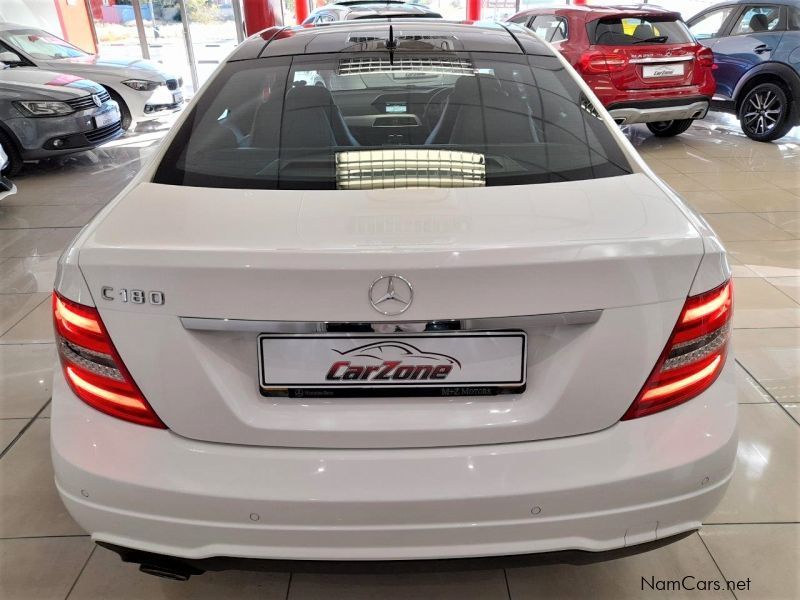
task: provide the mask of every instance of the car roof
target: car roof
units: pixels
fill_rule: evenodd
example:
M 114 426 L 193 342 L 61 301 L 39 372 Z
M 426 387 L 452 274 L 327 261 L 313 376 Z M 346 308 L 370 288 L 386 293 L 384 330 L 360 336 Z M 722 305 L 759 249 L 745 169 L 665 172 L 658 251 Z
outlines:
M 20 24 L 7 22 L 0 22 L 0 31 L 8 31 L 20 29 L 31 29 L 45 31 L 40 28 L 35 26 L 33 26 Z
M 244 41 L 228 60 L 232 61 L 277 56 L 348 52 L 386 52 L 386 43 L 392 35 L 397 43 L 396 52 L 434 53 L 459 51 L 472 52 L 492 52 L 554 56 L 553 51 L 532 32 L 526 28 L 506 23 L 480 22 L 459 22 L 434 19 L 377 18 L 352 21 L 340 21 L 322 25 L 307 25 L 271 28 L 258 33 Z
M 563 16 L 570 16 L 588 21 L 610 16 L 634 16 L 647 14 L 680 18 L 680 13 L 676 11 L 667 9 L 656 5 L 644 4 L 629 4 L 627 5 L 579 5 L 564 7 L 538 7 L 523 11 L 516 15 L 557 14 Z
M 346 18 L 351 19 L 365 18 L 367 15 L 382 16 L 393 16 L 418 15 L 422 16 L 439 14 L 428 7 L 423 5 L 402 3 L 398 2 L 363 2 L 365 3 L 350 4 L 346 5 L 348 13 Z
M 726 0 L 706 7 L 696 13 L 697 14 L 705 13 L 716 8 L 726 6 L 751 5 L 759 5 L 763 4 L 770 5 L 785 5 L 800 8 L 800 0 Z

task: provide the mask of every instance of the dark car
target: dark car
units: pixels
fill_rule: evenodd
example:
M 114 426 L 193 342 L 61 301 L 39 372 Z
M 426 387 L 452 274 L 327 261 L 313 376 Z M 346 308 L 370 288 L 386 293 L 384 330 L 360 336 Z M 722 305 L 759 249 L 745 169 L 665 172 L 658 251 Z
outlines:
M 421 4 L 416 4 L 393 0 L 378 2 L 366 0 L 342 0 L 317 9 L 303 21 L 303 25 L 329 23 L 338 21 L 360 19 L 394 17 L 411 18 L 415 17 L 430 18 L 441 18 L 440 14 Z
M 654 135 L 662 137 L 674 136 L 687 130 L 695 119 L 701 119 L 706 115 L 715 86 L 712 70 L 713 54 L 695 40 L 677 12 L 646 6 L 569 6 L 560 8 L 535 8 L 515 15 L 508 20 L 526 26 L 555 46 L 581 75 L 616 121 L 621 124 L 645 123 Z
M 698 40 L 713 51 L 718 69 L 714 72 L 717 84 L 714 106 L 737 115 L 745 134 L 753 140 L 768 142 L 782 137 L 794 126 L 800 124 L 800 6 L 800 0 L 783 0 L 776 2 L 764 0 L 719 3 L 688 20 L 691 31 Z

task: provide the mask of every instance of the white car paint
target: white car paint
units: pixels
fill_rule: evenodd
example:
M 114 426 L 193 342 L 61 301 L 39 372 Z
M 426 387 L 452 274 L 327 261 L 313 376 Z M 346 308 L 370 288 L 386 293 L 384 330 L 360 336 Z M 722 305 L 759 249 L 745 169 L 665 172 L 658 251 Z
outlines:
M 626 421 L 619 420 L 656 363 L 688 295 L 711 290 L 731 277 L 723 247 L 706 223 L 650 171 L 586 86 L 581 84 L 634 168 L 628 176 L 531 186 L 419 190 L 317 191 L 227 190 L 167 186 L 150 182 L 184 115 L 149 166 L 83 231 L 61 259 L 56 288 L 64 297 L 97 308 L 128 369 L 169 430 L 138 427 L 93 410 L 75 397 L 57 368 L 53 393 L 52 449 L 58 489 L 69 511 L 96 541 L 183 558 L 233 557 L 361 560 L 460 557 L 579 549 L 597 551 L 629 546 L 696 529 L 721 498 L 732 474 L 736 448 L 736 403 L 731 357 L 716 382 L 694 399 L 657 414 Z M 523 327 L 529 339 L 528 388 L 521 394 L 487 397 L 326 399 L 266 398 L 258 393 L 256 355 L 257 334 L 280 322 L 302 329 L 325 321 L 415 324 L 423 320 L 494 318 L 494 328 Z M 377 275 L 397 272 L 414 284 L 414 304 L 399 317 L 381 317 L 370 306 L 367 290 Z M 164 291 L 164 306 L 122 304 L 103 299 L 102 286 Z M 593 322 L 569 320 L 585 311 L 603 313 Z
M 151 61 L 140 59 L 117 59 L 107 58 L 100 55 L 91 55 L 81 58 L 71 58 L 47 61 L 36 60 L 37 66 L 48 69 L 90 79 L 116 92 L 122 99 L 130 111 L 134 123 L 160 118 L 180 110 L 183 104 L 182 93 L 179 87 L 174 90 L 168 90 L 166 83 L 171 80 L 177 81 L 178 77 L 170 73 Z M 139 79 L 160 83 L 159 87 L 153 91 L 138 91 L 121 82 L 132 79 Z M 146 111 L 146 106 L 171 104 L 175 103 L 172 95 L 180 93 L 181 100 L 175 108 L 153 112 Z
M 72 395 L 62 377 L 57 376 L 53 387 L 52 448 L 58 490 L 72 516 L 98 541 L 186 558 L 225 556 L 262 558 L 375 560 L 481 556 L 577 549 L 600 551 L 634 545 L 698 528 L 722 497 L 730 478 L 736 450 L 736 394 L 731 362 L 719 380 L 699 398 L 665 412 L 586 435 L 526 443 L 433 448 L 372 450 L 258 447 L 201 442 L 166 431 L 141 427 L 133 434 L 131 425 L 97 412 Z

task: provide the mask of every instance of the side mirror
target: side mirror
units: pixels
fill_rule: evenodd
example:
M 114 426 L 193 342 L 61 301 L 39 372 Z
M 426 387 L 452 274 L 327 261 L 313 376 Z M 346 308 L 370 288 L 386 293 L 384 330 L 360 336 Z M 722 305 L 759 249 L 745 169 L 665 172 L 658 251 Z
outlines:
M 15 65 L 21 64 L 23 62 L 19 55 L 13 52 L 9 51 L 2 51 L 0 54 L 0 62 L 10 66 Z

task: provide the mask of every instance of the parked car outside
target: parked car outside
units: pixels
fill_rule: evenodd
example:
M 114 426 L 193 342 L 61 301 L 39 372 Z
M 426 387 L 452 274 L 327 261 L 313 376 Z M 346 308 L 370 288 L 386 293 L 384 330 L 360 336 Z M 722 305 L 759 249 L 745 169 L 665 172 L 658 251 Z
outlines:
M 1 142 L 0 145 L 0 200 L 16 192 L 16 187 L 5 175 L 7 168 L 10 163 L 8 156 Z
M 753 140 L 767 142 L 782 138 L 793 127 L 800 124 L 800 0 L 782 0 L 775 2 L 762 0 L 721 3 L 703 11 L 687 21 L 695 38 L 714 52 L 717 67 L 716 74 L 717 86 L 713 104 L 717 107 L 737 115 L 744 133 Z
M 522 26 L 423 20 L 376 19 L 266 30 L 243 43 L 219 69 L 170 132 L 149 165 L 89 224 L 60 258 L 53 307 L 61 363 L 52 386 L 51 446 L 58 489 L 71 515 L 95 539 L 151 573 L 182 579 L 199 572 L 217 556 L 276 559 L 369 560 L 448 558 L 566 550 L 640 552 L 696 530 L 722 497 L 733 472 L 737 444 L 734 360 L 727 354 L 732 306 L 730 271 L 722 244 L 705 222 L 647 167 L 591 91 L 559 54 Z M 444 106 L 435 120 L 425 113 L 442 96 Z
M 316 9 L 303 21 L 303 25 L 329 23 L 338 21 L 387 17 L 406 18 L 441 18 L 441 15 L 423 4 L 417 4 L 393 0 L 386 0 L 382 2 L 370 0 L 341 0 Z
M 694 39 L 677 12 L 642 5 L 633 7 L 576 6 L 563 8 L 535 8 L 515 15 L 509 21 L 527 26 L 556 47 L 587 82 L 618 124 L 645 123 L 654 135 L 665 137 L 677 135 L 687 130 L 694 120 L 703 118 L 706 114 L 715 88 L 712 53 Z
M 88 150 L 122 135 L 120 109 L 102 86 L 94 82 L 69 75 L 26 67 L 11 68 L 5 65 L 6 53 L 0 53 L 0 143 L 5 149 L 9 162 L 5 172 L 10 176 L 17 174 L 22 167 L 23 161 L 34 160 Z
M 34 67 L 68 74 L 98 82 L 104 86 L 113 99 L 118 103 L 122 116 L 123 129 L 133 129 L 137 123 L 163 117 L 179 110 L 183 107 L 182 79 L 170 74 L 154 63 L 140 59 L 115 59 L 87 53 L 52 34 L 39 29 L 10 23 L 0 23 L 0 49 L 13 53 L 19 58 L 11 65 Z

